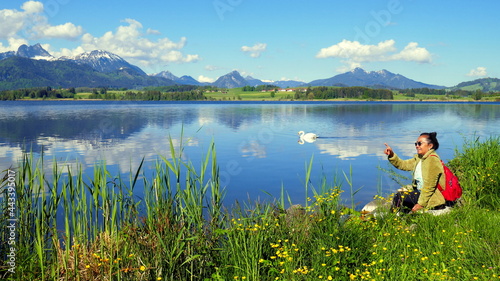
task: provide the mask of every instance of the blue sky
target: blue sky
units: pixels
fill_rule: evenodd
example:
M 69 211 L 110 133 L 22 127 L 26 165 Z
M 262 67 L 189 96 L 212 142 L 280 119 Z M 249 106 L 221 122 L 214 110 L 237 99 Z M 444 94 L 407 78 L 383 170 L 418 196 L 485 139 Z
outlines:
M 22 44 L 41 44 L 54 56 L 69 56 L 97 49 L 113 52 L 151 74 L 167 70 L 178 76 L 189 75 L 200 81 L 211 81 L 236 69 L 244 76 L 248 75 L 263 80 L 298 80 L 308 82 L 317 79 L 328 78 L 359 66 L 368 71 L 387 70 L 421 82 L 452 87 L 461 82 L 487 77 L 500 77 L 499 42 L 500 19 L 498 15 L 500 1 L 494 0 L 477 1 L 377 0 L 328 1 L 324 0 L 308 1 L 216 0 L 144 0 L 140 1 L 96 0 L 52 0 L 26 1 L 10 0 L 0 3 L 0 52 L 15 50 Z

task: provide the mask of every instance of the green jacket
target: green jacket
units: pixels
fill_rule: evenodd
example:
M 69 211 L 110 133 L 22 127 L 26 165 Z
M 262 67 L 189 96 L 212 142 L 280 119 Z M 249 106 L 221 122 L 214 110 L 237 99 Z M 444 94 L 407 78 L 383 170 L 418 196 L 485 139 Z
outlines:
M 413 178 L 412 183 L 413 187 L 416 188 L 416 182 L 414 178 L 415 169 L 418 163 L 422 161 L 421 165 L 423 181 L 423 186 L 417 203 L 425 208 L 432 208 L 444 204 L 446 202 L 443 196 L 437 187 L 438 183 L 445 187 L 445 179 L 443 167 L 439 157 L 436 153 L 434 149 L 430 149 L 426 154 L 422 156 L 415 154 L 413 158 L 406 160 L 402 160 L 394 153 L 393 157 L 388 157 L 388 159 L 392 165 L 398 169 L 406 171 L 412 171 Z

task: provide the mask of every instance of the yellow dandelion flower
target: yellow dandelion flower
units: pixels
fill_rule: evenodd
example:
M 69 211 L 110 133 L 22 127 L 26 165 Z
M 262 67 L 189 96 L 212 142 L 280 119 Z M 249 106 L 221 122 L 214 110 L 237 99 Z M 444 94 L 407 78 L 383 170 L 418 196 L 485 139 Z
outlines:
M 141 266 L 140 269 L 141 271 L 145 271 L 146 269 L 146 267 L 145 266 Z
M 87 270 L 89 267 L 90 269 L 90 265 L 86 265 Z
M 162 280 L 162 277 L 158 277 L 157 280 Z

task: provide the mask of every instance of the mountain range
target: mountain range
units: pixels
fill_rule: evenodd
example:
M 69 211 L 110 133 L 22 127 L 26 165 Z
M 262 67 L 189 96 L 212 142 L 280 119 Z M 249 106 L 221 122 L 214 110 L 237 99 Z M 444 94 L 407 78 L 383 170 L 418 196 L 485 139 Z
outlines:
M 220 88 L 232 88 L 248 86 L 254 86 L 270 84 L 283 88 L 290 88 L 302 86 L 340 86 L 344 87 L 357 86 L 376 88 L 397 89 L 420 88 L 443 89 L 445 86 L 433 85 L 419 82 L 385 70 L 367 72 L 359 68 L 325 79 L 319 79 L 308 82 L 288 80 L 280 81 L 259 80 L 250 76 L 244 77 L 236 70 L 220 77 L 214 83 L 206 83 L 200 82 L 190 76 L 184 76 L 178 77 L 168 71 L 148 75 L 139 67 L 129 63 L 118 55 L 102 50 L 96 50 L 69 57 L 55 58 L 39 44 L 31 46 L 22 45 L 15 51 L 0 53 L 0 90 L 48 86 L 55 87 L 104 87 L 136 89 L 151 86 L 169 86 L 177 84 L 204 86 L 214 86 Z M 459 89 L 463 87 L 487 91 L 492 89 L 497 90 L 499 84 L 496 78 L 484 78 L 491 80 L 481 81 L 484 79 L 461 83 L 451 89 Z

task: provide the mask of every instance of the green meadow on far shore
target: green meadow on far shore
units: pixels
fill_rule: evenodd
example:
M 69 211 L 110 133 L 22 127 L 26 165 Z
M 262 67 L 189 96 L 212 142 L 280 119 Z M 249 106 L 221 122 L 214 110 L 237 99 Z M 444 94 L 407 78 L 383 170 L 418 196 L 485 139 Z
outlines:
M 0 276 L 6 280 L 410 280 L 500 280 L 500 236 L 497 231 L 500 220 L 500 175 L 498 171 L 500 156 L 500 136 L 492 136 L 486 139 L 467 139 L 462 147 L 456 149 L 455 157 L 447 163 L 459 178 L 464 191 L 460 204 L 447 214 L 439 216 L 422 213 L 399 216 L 385 209 L 378 216 L 365 216 L 341 200 L 339 194 L 355 189 L 348 173 L 344 173 L 345 181 L 311 183 L 313 156 L 308 162 L 304 171 L 306 198 L 301 202 L 290 202 L 284 186 L 281 196 L 272 202 L 235 202 L 231 207 L 223 205 L 224 189 L 220 184 L 215 142 L 208 150 L 201 163 L 185 162 L 182 158 L 183 144 L 176 145 L 170 140 L 171 159 L 159 156 L 152 176 L 145 177 L 142 164 L 128 175 L 112 175 L 104 163 L 96 164 L 93 174 L 83 174 L 81 167 L 71 168 L 63 162 L 53 160 L 49 172 L 44 159 L 27 153 L 19 162 L 3 172 L 0 225 L 2 237 L 0 244 Z M 138 186 L 145 191 L 141 198 L 133 194 Z M 379 193 L 376 198 L 392 199 Z

